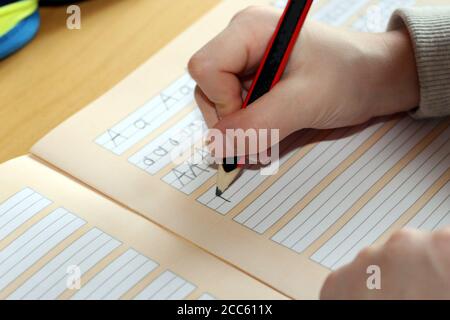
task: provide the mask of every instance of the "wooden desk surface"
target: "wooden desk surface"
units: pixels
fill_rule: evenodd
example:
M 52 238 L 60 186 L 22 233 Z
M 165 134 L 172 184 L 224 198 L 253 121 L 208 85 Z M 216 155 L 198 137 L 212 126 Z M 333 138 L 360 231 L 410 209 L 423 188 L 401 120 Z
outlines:
M 4 61 L 0 61 L 0 163 L 28 152 L 31 146 L 51 129 L 112 87 L 192 23 L 216 4 L 218 0 L 92 0 L 80 3 L 82 26 L 82 30 L 67 30 L 66 25 L 66 7 L 41 8 L 41 27 L 37 36 L 27 47 Z

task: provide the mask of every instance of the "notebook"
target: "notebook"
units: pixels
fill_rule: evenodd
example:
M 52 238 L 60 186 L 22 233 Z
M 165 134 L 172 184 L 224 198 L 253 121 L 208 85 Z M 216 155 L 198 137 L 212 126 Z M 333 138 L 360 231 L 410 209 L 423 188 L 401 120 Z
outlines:
M 428 230 L 434 230 L 450 223 L 450 131 L 448 119 L 414 120 L 406 115 L 380 119 L 355 127 L 321 131 L 305 130 L 298 132 L 282 142 L 279 172 L 274 175 L 262 175 L 259 170 L 248 170 L 220 197 L 214 196 L 216 168 L 205 162 L 208 150 L 198 142 L 205 124 L 193 98 L 195 84 L 186 71 L 187 61 L 194 52 L 225 27 L 235 13 L 251 4 L 264 4 L 283 8 L 284 1 L 224 0 L 111 90 L 53 130 L 32 148 L 31 154 L 0 164 L 0 299 L 317 299 L 322 283 L 329 273 L 352 260 L 361 248 L 384 241 L 394 230 L 407 226 Z M 392 0 L 324 0 L 314 2 L 310 18 L 337 26 L 344 26 L 362 31 L 377 32 L 384 29 L 391 12 L 397 7 L 422 4 L 426 1 Z

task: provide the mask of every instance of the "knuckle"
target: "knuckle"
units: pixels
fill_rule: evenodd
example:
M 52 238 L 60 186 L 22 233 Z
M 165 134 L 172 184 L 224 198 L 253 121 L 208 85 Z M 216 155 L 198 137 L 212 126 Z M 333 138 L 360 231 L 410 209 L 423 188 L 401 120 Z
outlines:
M 393 248 L 401 247 L 405 244 L 409 243 L 414 236 L 415 236 L 416 232 L 415 230 L 406 228 L 402 228 L 391 235 L 387 242 L 386 241 L 386 246 Z
M 418 230 L 403 228 L 393 233 L 384 246 L 384 250 L 382 252 L 382 258 L 386 261 L 395 261 L 401 257 L 401 259 L 405 259 L 412 256 L 417 248 L 417 238 L 420 234 Z
M 355 261 L 362 262 L 366 262 L 372 258 L 374 251 L 374 249 L 370 247 L 366 247 L 360 251 L 357 255 L 355 259 Z
M 202 50 L 200 50 L 191 57 L 188 63 L 188 70 L 192 78 L 195 80 L 201 79 L 203 77 L 208 73 L 210 68 L 207 56 L 204 54 Z
M 253 5 L 251 5 L 240 11 L 235 14 L 232 18 L 230 23 L 232 22 L 243 21 L 247 20 L 249 17 L 253 17 L 256 14 L 261 10 L 261 6 Z

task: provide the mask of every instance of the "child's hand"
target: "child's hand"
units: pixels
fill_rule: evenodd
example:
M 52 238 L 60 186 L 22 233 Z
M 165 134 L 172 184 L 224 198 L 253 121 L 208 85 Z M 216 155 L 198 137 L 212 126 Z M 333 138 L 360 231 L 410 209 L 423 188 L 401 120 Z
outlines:
M 419 90 L 414 57 L 409 38 L 405 31 L 396 31 L 380 34 L 359 33 L 330 27 L 310 21 L 306 23 L 294 49 L 284 75 L 279 83 L 267 94 L 245 109 L 241 110 L 243 93 L 249 86 L 275 28 L 281 12 L 261 7 L 252 7 L 237 14 L 226 29 L 193 56 L 189 63 L 189 70 L 192 76 L 197 82 L 196 99 L 208 124 L 222 130 L 229 128 L 240 128 L 246 130 L 250 128 L 280 129 L 280 139 L 301 128 L 332 128 L 359 124 L 373 117 L 409 110 L 417 105 L 419 100 Z M 217 123 L 217 115 L 221 119 Z
M 323 287 L 321 293 L 321 299 L 450 299 L 450 229 L 446 228 L 432 233 L 425 233 L 415 230 L 401 230 L 396 232 L 385 244 L 378 248 L 372 247 L 362 251 L 353 262 L 330 274 Z M 367 268 L 372 265 L 379 266 L 381 288 L 369 290 L 367 286 L 367 278 L 372 275 L 367 273 Z

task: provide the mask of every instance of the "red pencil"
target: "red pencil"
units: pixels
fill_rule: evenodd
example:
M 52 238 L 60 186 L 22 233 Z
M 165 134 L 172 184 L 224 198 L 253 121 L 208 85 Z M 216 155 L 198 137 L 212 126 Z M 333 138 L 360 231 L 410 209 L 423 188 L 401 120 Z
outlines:
M 253 102 L 271 90 L 279 81 L 285 69 L 297 39 L 300 33 L 312 4 L 314 0 L 289 0 L 265 52 L 242 107 L 245 108 Z M 242 168 L 242 163 L 241 165 L 236 157 L 229 159 L 225 159 L 218 169 L 217 181 L 216 196 L 221 196 L 223 192 L 227 189 L 236 178 Z

